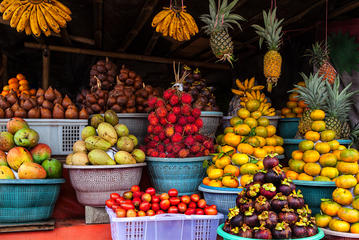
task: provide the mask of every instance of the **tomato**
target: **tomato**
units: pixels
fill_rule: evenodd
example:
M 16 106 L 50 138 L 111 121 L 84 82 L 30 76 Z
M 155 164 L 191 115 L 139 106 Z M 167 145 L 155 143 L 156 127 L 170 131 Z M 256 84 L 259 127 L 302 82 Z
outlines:
M 135 209 L 135 207 L 133 203 L 122 203 L 120 206 L 126 210 L 131 210 Z
M 185 195 L 181 197 L 181 202 L 186 203 L 184 204 L 189 204 L 191 200 L 191 198 L 187 195 Z
M 197 203 L 197 206 L 200 208 L 205 208 L 207 205 L 206 201 L 204 199 L 200 199 Z
M 140 192 L 140 187 L 137 185 L 133 185 L 130 190 L 132 190 L 130 191 L 134 193 L 135 192 Z
M 145 192 L 133 192 L 133 198 L 141 198 L 144 193 Z
M 195 214 L 198 215 L 204 215 L 205 214 L 203 209 L 199 208 L 197 208 Z
M 138 217 L 142 217 L 146 216 L 146 213 L 143 211 L 138 211 L 137 213 Z
M 151 198 L 152 198 L 150 194 L 148 193 L 144 193 L 141 198 L 143 202 L 144 201 L 147 202 L 151 202 Z
M 130 200 L 122 200 L 121 202 L 120 200 L 120 205 L 124 203 L 128 203 L 131 204 L 133 202 Z
M 110 196 L 110 198 L 115 200 L 121 196 L 117 193 L 111 193 Z
M 160 198 L 160 200 L 168 200 L 169 199 L 169 195 L 167 193 L 163 193 L 159 196 Z
M 162 214 L 166 213 L 162 210 L 158 210 L 156 213 L 156 215 Z
M 148 193 L 152 196 L 156 194 L 156 190 L 152 187 L 148 188 L 147 188 L 145 192 L 146 193 Z
M 162 200 L 160 203 L 160 208 L 163 210 L 167 210 L 170 206 L 170 201 L 168 200 Z
M 201 199 L 200 198 L 198 194 L 192 194 L 190 198 L 191 198 L 191 201 L 196 202 L 197 202 Z
M 178 213 L 178 208 L 176 206 L 172 206 L 168 209 L 168 213 Z
M 112 205 L 116 203 L 115 202 L 113 199 L 109 199 L 107 200 L 106 201 L 106 205 L 108 208 L 112 208 Z
M 121 207 L 117 204 L 113 204 L 112 207 L 112 208 L 114 212 L 117 208 Z
M 215 208 L 217 207 L 211 207 L 214 205 L 207 207 L 204 209 L 205 214 L 208 215 L 217 215 L 218 213 L 217 209 Z
M 155 196 L 152 196 L 151 202 L 154 203 L 159 203 L 160 201 L 160 200 L 159 196 L 153 195 Z
M 196 213 L 196 209 L 192 208 L 190 208 L 186 210 L 184 214 L 187 215 L 192 215 Z
M 115 201 L 118 205 L 119 204 L 126 199 L 124 199 L 124 198 L 120 196 L 119 198 L 115 199 Z
M 180 202 L 180 198 L 178 197 L 171 197 L 169 200 L 171 205 L 175 205 L 174 206 L 179 204 Z
M 136 208 L 140 206 L 141 202 L 141 199 L 139 198 L 134 198 L 132 201 L 132 202 Z
M 133 193 L 130 191 L 126 191 L 128 192 L 124 192 L 123 197 L 128 200 L 132 200 L 133 196 Z
M 152 211 L 153 209 L 156 213 L 159 209 L 160 211 L 160 207 L 159 203 L 152 203 L 151 207 Z
M 187 208 L 187 205 L 185 203 L 181 202 L 182 203 L 179 203 L 177 207 L 178 207 L 180 213 L 182 213 L 186 212 Z
M 155 214 L 156 213 L 152 210 L 148 210 L 146 213 L 147 216 L 154 216 Z
M 217 206 L 215 205 L 210 205 L 209 207 L 216 209 L 217 209 Z
M 116 211 L 116 215 L 118 218 L 122 218 L 126 217 L 126 210 L 122 208 L 117 208 Z
M 195 202 L 191 202 L 188 204 L 188 208 L 195 208 L 193 209 L 197 208 L 197 204 Z
M 168 191 L 168 195 L 171 197 L 176 197 L 178 195 L 178 191 L 175 189 L 171 189 Z
M 133 209 L 129 209 L 128 211 L 127 209 L 126 217 L 137 217 L 137 214 L 135 210 Z
M 151 208 L 151 204 L 148 202 L 142 202 L 139 207 L 139 209 L 146 212 L 147 211 Z

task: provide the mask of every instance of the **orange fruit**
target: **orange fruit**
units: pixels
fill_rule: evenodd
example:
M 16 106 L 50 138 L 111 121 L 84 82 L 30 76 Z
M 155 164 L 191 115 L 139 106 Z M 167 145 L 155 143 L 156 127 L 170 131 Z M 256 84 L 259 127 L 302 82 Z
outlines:
M 241 118 L 241 119 L 245 119 L 249 117 L 250 117 L 250 113 L 247 109 L 243 108 L 240 108 L 237 112 L 237 116 Z
M 232 162 L 233 164 L 241 166 L 242 165 L 249 162 L 249 160 L 250 160 L 248 155 L 247 154 L 239 153 L 235 153 L 232 157 Z
M 237 150 L 233 147 L 228 145 L 225 145 L 220 147 L 220 152 L 223 152 L 229 154 L 227 153 L 232 152 L 232 153 L 228 155 L 232 156 L 236 151 Z
M 321 168 L 319 164 L 315 163 L 306 163 L 304 166 L 304 172 L 309 175 L 312 176 L 316 176 L 320 174 L 321 170 Z
M 253 163 L 247 163 L 245 164 L 240 167 L 240 174 L 243 175 L 250 174 L 254 175 L 259 169 L 257 165 Z
M 298 107 L 305 108 L 307 107 L 307 104 L 302 100 L 298 102 Z
M 237 148 L 238 152 L 248 154 L 248 155 L 252 155 L 254 150 L 252 146 L 250 144 L 246 143 L 240 143 Z
M 336 178 L 339 174 L 339 170 L 334 167 L 324 167 L 321 172 L 321 176 L 327 177 L 331 179 Z
M 237 188 L 239 186 L 239 182 L 237 178 L 235 177 L 229 176 L 225 176 L 222 178 L 222 182 L 223 186 L 233 188 Z
M 357 150 L 353 148 L 349 148 L 349 149 L 342 150 L 342 152 L 340 154 L 340 159 L 341 161 L 350 162 L 358 162 L 359 158 L 359 152 Z
M 350 232 L 355 234 L 359 234 L 359 223 L 355 223 L 353 224 L 352 224 L 350 228 Z
M 266 140 L 266 145 L 269 146 L 276 146 L 277 144 L 276 138 L 272 137 L 267 137 Z
M 249 117 L 250 118 L 246 118 L 244 121 L 245 125 L 246 124 L 251 128 L 257 127 L 258 124 L 256 119 Z
M 300 114 L 297 114 L 296 116 L 297 118 L 301 118 L 302 116 L 301 112 Z
M 202 182 L 204 185 L 209 185 L 210 182 L 212 180 L 207 177 L 205 177 Z
M 298 173 L 302 173 L 304 168 L 305 162 L 301 160 L 298 160 L 290 159 L 288 163 L 289 166 L 291 170 L 292 170 Z
M 310 117 L 313 121 L 324 120 L 325 116 L 325 112 L 323 110 L 317 109 L 315 110 L 314 110 L 310 113 Z
M 286 107 L 284 109 L 283 107 L 281 111 L 282 115 L 287 115 L 285 114 L 291 113 L 291 109 L 290 109 Z
M 260 145 L 258 146 L 263 147 L 266 145 L 266 141 L 265 138 L 258 136 L 255 137 L 259 140 L 260 144 Z
M 218 169 L 214 166 L 216 165 L 209 165 L 211 166 L 207 167 L 206 172 L 207 176 L 210 170 L 211 171 L 213 169 Z
M 266 138 L 268 134 L 267 133 L 267 128 L 263 126 L 258 126 L 255 128 L 255 132 L 256 136 L 258 136 Z
M 336 219 L 332 219 L 329 223 L 329 226 L 330 230 L 336 231 L 339 232 L 348 232 L 350 229 L 350 224 L 347 222 Z
M 359 166 L 358 163 L 352 163 L 340 161 L 338 161 L 336 167 L 339 171 L 341 174 L 350 175 L 355 175 L 357 174 L 359 170 Z
M 348 149 L 343 145 L 339 145 L 338 148 L 338 150 L 343 150 Z
M 274 136 L 276 133 L 276 129 L 273 125 L 269 125 L 265 128 L 267 128 L 267 136 L 270 137 Z
M 336 137 L 336 132 L 332 130 L 325 130 L 320 133 L 321 139 L 321 141 L 326 142 L 328 142 L 334 140 Z
M 280 155 L 284 154 L 284 148 L 281 146 L 275 146 L 275 152 Z
M 320 120 L 316 121 L 313 121 L 311 125 L 311 129 L 314 131 L 320 132 L 325 130 L 326 126 L 325 122 Z
M 302 160 L 303 156 L 303 152 L 299 150 L 296 150 L 292 152 L 292 155 L 291 155 L 294 160 Z
M 284 116 L 287 118 L 295 118 L 297 115 L 294 113 L 288 113 Z
M 319 213 L 315 215 L 315 220 L 317 221 L 315 221 L 318 227 L 324 228 L 328 226 L 330 221 L 331 221 L 332 217 L 331 216 Z
M 234 147 L 237 147 L 238 145 L 241 141 L 241 136 L 237 135 L 233 133 L 227 133 L 223 138 L 224 143 Z
M 208 185 L 208 186 L 215 187 L 223 187 L 222 181 L 220 180 L 211 180 Z
M 291 93 L 289 96 L 289 100 L 292 101 L 297 102 L 298 100 L 298 94 L 296 93 Z
M 342 188 L 348 189 L 356 186 L 358 182 L 356 178 L 352 175 L 341 175 L 335 179 L 336 186 Z
M 275 153 L 275 147 L 273 146 L 264 146 L 263 149 L 266 150 L 266 151 L 268 154 L 273 153 Z
M 251 117 L 257 120 L 258 119 L 262 116 L 262 113 L 259 111 L 255 111 L 251 113 Z
M 24 75 L 20 73 L 19 72 L 16 76 L 16 77 L 18 80 L 22 80 L 26 79 Z
M 344 205 L 348 205 L 352 203 L 353 199 L 352 193 L 347 189 L 341 188 L 337 188 L 333 191 L 332 196 L 333 200 L 339 204 Z
M 282 137 L 276 135 L 272 136 L 276 139 L 277 146 L 282 146 L 284 143 L 284 141 Z
M 309 140 L 313 142 L 317 142 L 320 138 L 320 134 L 317 132 L 313 131 L 310 131 L 306 132 L 304 137 L 305 137 L 306 140 Z
M 332 167 L 336 166 L 337 162 L 337 160 L 336 156 L 332 153 L 327 153 L 322 155 L 321 155 L 319 159 L 319 163 L 324 167 Z
M 224 172 L 223 169 L 216 169 L 218 168 L 214 169 L 215 168 L 211 169 L 212 170 L 208 171 L 208 177 L 212 180 L 217 179 L 223 176 Z
M 308 150 L 303 153 L 303 161 L 307 163 L 313 163 L 318 161 L 320 157 L 320 155 L 317 151 L 313 150 Z
M 340 161 L 340 154 L 342 150 L 334 150 L 333 153 L 336 157 L 338 161 L 339 159 Z
M 316 150 L 321 154 L 329 153 L 330 151 L 330 145 L 326 142 L 319 142 L 315 144 L 315 150 Z
M 286 105 L 288 108 L 292 109 L 296 107 L 297 107 L 297 102 L 293 101 L 288 101 Z
M 267 154 L 266 150 L 265 150 L 262 148 L 254 148 L 254 150 L 253 155 L 257 158 L 261 158 L 259 159 L 265 158 Z
M 252 100 L 248 100 L 245 104 L 247 110 L 251 112 L 253 112 L 257 110 L 258 110 L 258 109 L 260 106 L 260 101 L 259 101 L 255 99 L 250 99 Z
M 260 117 L 257 121 L 259 126 L 261 126 L 265 127 L 269 125 L 269 120 L 265 117 Z
M 224 130 L 224 134 L 229 133 L 234 133 L 234 131 L 233 127 L 226 127 Z
M 260 145 L 260 141 L 256 136 L 252 136 L 247 139 L 247 143 L 254 147 L 259 147 Z
M 240 179 L 240 183 L 242 187 L 244 187 L 250 182 L 253 180 L 253 175 L 245 174 L 247 175 L 242 175 Z
M 227 173 L 232 175 L 233 176 L 238 177 L 240 172 L 239 173 L 239 168 L 236 166 L 229 164 L 231 165 L 227 165 L 224 169 L 224 174 L 226 174 Z
M 297 180 L 297 179 L 299 175 L 299 174 L 294 171 L 290 170 L 286 172 L 286 177 L 292 180 Z
M 298 176 L 297 180 L 309 181 L 313 181 L 314 178 L 311 176 L 305 173 L 300 173 Z
M 295 107 L 293 110 L 294 113 L 299 114 L 303 113 L 303 108 L 299 107 Z
M 231 163 L 231 157 L 227 156 L 222 156 L 222 157 L 216 160 L 215 165 L 217 168 L 222 169 L 228 165 L 232 164 Z
M 241 136 L 245 136 L 249 134 L 251 130 L 251 128 L 246 124 L 239 124 L 235 126 L 234 127 L 233 129 L 235 133 L 241 135 Z
M 337 214 L 337 213 L 341 207 L 342 206 L 332 200 L 325 200 L 321 202 L 320 207 L 321 211 L 325 214 L 329 216 L 336 216 Z
M 329 141 L 328 143 L 330 147 L 331 151 L 337 150 L 340 144 L 337 140 L 331 140 L 333 141 Z
M 300 142 L 298 146 L 299 148 L 299 150 L 304 151 L 313 149 L 314 145 L 314 142 L 312 141 L 306 140 L 304 140 Z
M 243 123 L 243 120 L 241 118 L 237 117 L 232 117 L 230 120 L 231 127 L 232 125 L 233 127 L 237 125 L 238 124 L 239 124 Z

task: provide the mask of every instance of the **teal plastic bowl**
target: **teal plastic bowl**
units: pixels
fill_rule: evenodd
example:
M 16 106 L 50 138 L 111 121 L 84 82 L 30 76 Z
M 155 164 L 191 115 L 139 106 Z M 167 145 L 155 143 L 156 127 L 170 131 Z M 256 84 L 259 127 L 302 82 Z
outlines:
M 204 157 L 184 158 L 169 158 L 147 157 L 146 159 L 149 172 L 151 180 L 154 186 L 159 193 L 164 193 L 173 188 L 177 189 L 180 195 L 189 195 L 198 192 L 198 187 L 201 183 L 203 178 L 205 175 L 205 169 L 203 166 L 203 162 L 206 160 L 211 160 L 213 156 L 202 156 Z
M 299 149 L 298 144 L 302 141 L 306 139 L 284 139 L 284 143 L 283 146 L 285 151 L 285 155 L 287 159 L 290 159 L 293 151 L 297 150 Z M 349 146 L 352 142 L 351 140 L 345 139 L 340 139 L 338 140 L 341 145 Z
M 249 238 L 245 238 L 233 235 L 225 232 L 223 229 L 224 224 L 221 224 L 217 229 L 217 234 L 223 238 L 223 240 L 259 240 L 261 239 Z M 318 229 L 318 233 L 315 235 L 310 237 L 302 238 L 297 238 L 295 239 L 302 240 L 319 240 L 323 238 L 324 238 L 324 232 L 319 227 Z M 287 240 L 285 239 L 278 239 L 281 240 Z
M 49 219 L 52 215 L 55 204 L 59 195 L 61 184 L 66 181 L 63 179 L 33 179 L 29 180 L 23 179 L 17 179 L 15 180 L 0 180 L 0 223 L 21 223 L 45 220 Z
M 321 211 L 320 210 L 321 199 L 331 199 L 332 197 L 332 193 L 336 188 L 335 182 L 313 181 L 293 180 L 293 182 L 296 186 L 296 190 L 300 189 L 303 195 L 305 202 L 309 207 L 312 211 L 313 216 Z
M 298 127 L 300 118 L 283 118 L 279 119 L 278 129 L 279 135 L 280 136 L 283 138 L 294 138 L 298 130 Z

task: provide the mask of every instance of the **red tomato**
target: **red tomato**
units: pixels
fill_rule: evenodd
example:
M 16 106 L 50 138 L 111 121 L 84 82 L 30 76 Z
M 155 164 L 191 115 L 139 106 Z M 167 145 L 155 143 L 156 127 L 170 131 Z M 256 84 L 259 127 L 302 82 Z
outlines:
M 128 192 L 124 192 L 123 197 L 128 200 L 132 200 L 133 196 L 133 193 L 130 191 L 126 191 Z
M 133 203 L 122 203 L 120 206 L 126 210 L 131 210 L 135 209 L 135 207 Z
M 192 208 L 190 208 L 185 211 L 185 215 L 192 215 L 196 213 L 196 209 Z
M 196 211 L 196 213 L 194 214 L 199 215 L 204 215 L 205 213 L 203 209 L 199 208 L 197 208 Z
M 121 196 L 117 193 L 111 193 L 110 196 L 110 198 L 115 200 Z
M 201 199 L 200 198 L 198 194 L 192 194 L 191 197 L 191 201 L 196 202 L 197 202 Z
M 187 205 L 185 203 L 181 202 L 182 203 L 179 203 L 177 207 L 178 207 L 180 213 L 182 213 L 186 212 L 187 208 Z
M 168 213 L 178 213 L 178 208 L 176 206 L 172 206 L 168 209 Z
M 155 195 L 153 196 L 152 197 L 151 202 L 154 203 L 159 203 L 160 201 L 160 197 Z
M 144 193 L 141 198 L 143 202 L 144 201 L 147 202 L 151 202 L 151 198 L 152 198 L 150 194 L 148 193 Z
M 113 199 L 109 199 L 107 200 L 106 201 L 106 205 L 108 208 L 112 208 L 112 205 L 116 203 L 115 202 Z
M 114 204 L 113 203 L 112 208 L 114 211 L 121 206 L 117 205 L 119 204 Z
M 200 208 L 205 208 L 207 205 L 206 201 L 204 199 L 200 199 L 197 203 L 197 206 Z
M 141 203 L 141 199 L 139 198 L 134 198 L 132 201 L 132 202 L 137 209 L 139 207 Z
M 160 200 L 168 200 L 169 199 L 169 195 L 167 193 L 163 193 L 159 196 L 160 198 Z
M 160 210 L 160 206 L 159 203 L 152 203 L 151 209 L 155 211 L 156 212 Z
M 135 210 L 133 209 L 129 209 L 128 211 L 127 209 L 126 217 L 137 217 L 137 214 Z
M 120 200 L 120 205 L 124 203 L 129 204 L 133 203 L 132 202 L 131 200 L 122 200 L 121 202 Z
M 180 202 L 180 198 L 178 197 L 171 197 L 169 200 L 171 205 L 175 206 L 179 204 Z
M 148 202 L 142 202 L 139 207 L 139 209 L 145 212 L 149 210 L 151 208 L 151 204 Z
M 126 199 L 124 199 L 124 198 L 120 196 L 119 198 L 115 199 L 116 203 L 119 204 Z
M 163 210 L 167 210 L 170 206 L 170 201 L 168 200 L 162 200 L 160 203 L 160 208 Z
M 145 192 L 146 193 L 148 193 L 152 196 L 156 194 L 156 190 L 152 187 L 148 188 L 147 188 Z
M 211 207 L 214 205 L 207 207 L 204 209 L 205 214 L 208 215 L 217 215 L 218 211 L 217 211 L 216 207 Z
M 197 204 L 195 202 L 191 202 L 188 204 L 188 208 L 193 208 L 193 209 L 197 208 Z
M 162 214 L 166 213 L 162 210 L 158 210 L 156 213 L 156 215 Z
M 184 204 L 189 204 L 191 200 L 189 196 L 185 195 L 181 197 L 181 202 L 186 203 Z
M 137 213 L 138 217 L 142 217 L 146 216 L 146 213 L 143 211 L 138 211 Z
M 217 209 L 217 206 L 215 205 L 210 205 L 209 207 L 216 209 Z
M 156 213 L 152 210 L 148 210 L 146 213 L 147 216 L 154 216 L 155 214 Z
M 133 198 L 141 198 L 144 193 L 142 192 L 138 192 L 140 191 L 136 192 L 133 192 Z
M 118 218 L 122 218 L 126 217 L 126 210 L 122 208 L 117 208 L 116 211 L 116 215 Z
M 176 197 L 178 195 L 178 191 L 175 189 L 171 189 L 168 191 L 168 195 L 171 197 Z
M 131 192 L 134 192 L 132 193 L 136 192 L 140 192 L 140 187 L 137 185 L 133 185 L 131 188 Z

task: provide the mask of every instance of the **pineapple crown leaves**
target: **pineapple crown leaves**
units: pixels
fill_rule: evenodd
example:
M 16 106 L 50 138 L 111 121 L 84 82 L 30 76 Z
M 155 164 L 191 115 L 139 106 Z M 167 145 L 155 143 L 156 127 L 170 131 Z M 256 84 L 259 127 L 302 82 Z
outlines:
M 314 42 L 316 43 L 312 44 L 312 49 L 307 49 L 305 52 L 304 56 L 310 57 L 309 62 L 311 64 L 312 64 L 318 68 L 326 61 L 329 61 L 329 51 L 327 47 L 326 49 L 323 42 Z
M 357 122 L 354 126 L 350 134 L 350 138 L 353 142 L 354 144 L 358 145 L 359 143 L 359 122 Z
M 289 91 L 290 92 L 294 92 L 299 94 L 298 99 L 303 101 L 307 104 L 309 108 L 314 109 L 322 109 L 326 104 L 326 102 L 328 98 L 328 94 L 326 89 L 325 84 L 326 81 L 322 81 L 322 77 L 320 77 L 318 72 L 313 75 L 311 72 L 309 76 L 307 76 L 303 73 L 300 73 L 305 83 L 305 87 L 298 85 L 294 85 L 296 89 Z
M 238 14 L 231 13 L 235 5 L 237 4 L 238 0 L 233 0 L 229 5 L 227 0 L 223 0 L 221 4 L 219 1 L 219 6 L 216 5 L 215 0 L 209 0 L 209 14 L 204 14 L 200 16 L 200 19 L 207 25 L 202 28 L 205 32 L 205 33 L 209 35 L 213 32 L 220 31 L 224 30 L 224 31 L 228 32 L 228 28 L 234 29 L 231 24 L 235 24 L 242 30 L 241 26 L 238 21 L 246 21 L 243 17 Z M 218 6 L 218 11 L 217 9 Z
M 256 30 L 255 32 L 259 35 L 260 39 L 259 38 L 259 43 L 260 49 L 264 41 L 266 41 L 267 46 L 268 50 L 273 50 L 278 51 L 282 42 L 282 38 L 283 34 L 281 25 L 284 20 L 285 19 L 278 20 L 276 17 L 276 8 L 273 9 L 275 10 L 269 10 L 268 15 L 264 10 L 263 13 L 264 27 L 262 27 L 258 25 L 252 25 L 252 27 Z

